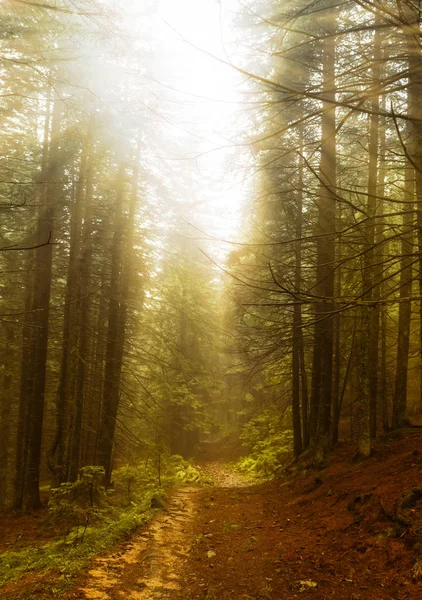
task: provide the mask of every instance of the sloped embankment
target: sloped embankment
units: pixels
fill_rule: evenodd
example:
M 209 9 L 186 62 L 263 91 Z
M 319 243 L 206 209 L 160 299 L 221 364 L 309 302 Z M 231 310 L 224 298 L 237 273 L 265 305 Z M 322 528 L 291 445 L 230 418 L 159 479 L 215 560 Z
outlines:
M 216 488 L 203 493 L 202 510 L 195 526 L 196 541 L 184 570 L 184 599 L 233 600 L 256 598 L 280 599 L 301 598 L 348 600 L 422 599 L 422 587 L 419 561 L 422 551 L 419 547 L 422 539 L 422 435 L 418 432 L 409 432 L 403 438 L 386 440 L 377 444 L 374 456 L 363 462 L 351 462 L 351 447 L 342 447 L 331 459 L 331 466 L 317 473 L 308 474 L 298 473 L 289 480 L 245 488 Z

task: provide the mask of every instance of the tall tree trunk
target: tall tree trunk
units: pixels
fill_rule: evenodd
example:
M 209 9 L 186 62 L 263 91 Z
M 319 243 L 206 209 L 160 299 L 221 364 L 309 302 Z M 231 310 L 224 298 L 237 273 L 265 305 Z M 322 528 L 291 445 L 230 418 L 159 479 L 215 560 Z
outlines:
M 138 192 L 138 174 L 140 146 L 139 145 L 134 169 L 127 222 L 125 227 L 123 216 L 123 206 L 125 170 L 122 166 L 118 176 L 114 235 L 112 249 L 111 292 L 109 307 L 107 339 L 104 381 L 104 390 L 102 406 L 102 414 L 98 442 L 98 463 L 104 467 L 106 475 L 106 483 L 109 483 L 111 477 L 113 444 L 120 398 L 120 389 L 130 288 L 133 275 L 132 257 L 133 251 L 133 240 Z
M 32 359 L 35 351 L 35 330 L 33 324 L 35 316 L 32 310 L 34 285 L 33 280 L 34 276 L 32 272 L 34 267 L 34 261 L 33 256 L 28 256 L 26 262 L 26 270 L 28 273 L 25 290 L 25 302 L 24 309 L 26 317 L 22 333 L 22 349 L 20 375 L 20 384 L 18 418 L 16 440 L 17 440 L 13 505 L 15 509 L 22 509 L 24 485 L 27 461 L 28 441 L 28 436 L 30 417 L 30 412 L 33 383 L 33 369 L 34 363 Z
M 313 391 L 313 403 L 319 391 L 317 430 L 315 444 L 317 459 L 322 459 L 331 445 L 331 412 L 333 363 L 334 301 L 335 226 L 336 186 L 336 132 L 335 97 L 335 43 L 336 20 L 333 6 L 332 12 L 325 17 L 324 25 L 328 34 L 323 41 L 323 74 L 322 95 L 323 99 L 321 133 L 320 184 L 318 204 L 316 293 L 321 299 L 317 306 L 316 315 L 313 378 L 318 378 L 316 371 L 320 370 L 318 391 L 317 386 Z
M 11 420 L 11 411 L 12 405 L 11 396 L 11 387 L 13 376 L 14 342 L 15 334 L 11 326 L 4 325 L 5 333 L 5 355 L 3 360 L 2 379 L 2 386 L 0 394 L 0 506 L 8 504 L 9 471 Z
M 374 48 L 372 76 L 375 95 L 372 100 L 370 123 L 369 158 L 368 189 L 368 199 L 367 212 L 371 220 L 367 232 L 367 239 L 368 251 L 365 255 L 366 261 L 365 267 L 367 283 L 370 290 L 369 294 L 372 300 L 377 301 L 379 296 L 379 280 L 377 280 L 378 270 L 374 265 L 376 254 L 375 246 L 376 236 L 376 224 L 374 218 L 377 214 L 378 202 L 378 171 L 379 121 L 380 101 L 379 94 L 381 75 L 381 19 L 377 16 L 375 20 Z M 370 311 L 368 359 L 368 381 L 369 403 L 370 437 L 375 439 L 377 428 L 378 364 L 379 344 L 379 307 L 376 303 Z
M 360 319 L 359 346 L 359 386 L 356 416 L 359 453 L 365 457 L 369 456 L 371 451 L 371 437 L 376 437 L 376 424 L 378 359 L 379 311 L 372 306 L 374 279 L 375 218 L 377 207 L 378 167 L 379 117 L 379 90 L 381 49 L 380 29 L 377 25 L 380 19 L 376 18 L 375 23 L 374 51 L 372 73 L 373 84 L 371 112 L 369 126 L 368 196 L 366 211 L 368 215 L 364 233 L 363 282 L 363 290 L 362 297 L 367 304 L 362 309 Z
M 127 221 L 125 225 L 123 217 L 123 203 L 125 170 L 122 166 L 118 175 L 115 224 L 112 252 L 111 293 L 109 308 L 104 379 L 104 389 L 100 427 L 98 439 L 98 463 L 104 467 L 106 476 L 106 484 L 110 481 L 112 466 L 112 457 L 114 438 L 120 399 L 120 386 L 127 326 L 128 306 L 134 272 L 133 263 L 135 219 L 138 199 L 138 185 L 141 141 L 139 141 L 134 163 Z
M 341 315 L 336 313 L 334 320 L 334 367 L 332 409 L 331 438 L 333 446 L 338 443 L 338 433 L 341 407 L 340 390 L 340 382 L 342 361 L 341 360 Z M 335 294 L 337 299 L 341 297 L 342 285 L 341 253 L 342 252 L 341 237 L 339 236 L 337 245 L 336 262 L 339 266 L 336 272 Z M 341 223 L 341 206 L 338 210 L 339 216 L 339 220 Z
M 309 404 L 308 383 L 306 365 L 303 332 L 302 328 L 300 328 L 299 335 L 299 356 L 300 366 L 301 386 L 302 408 L 303 439 L 303 448 L 305 449 L 309 447 L 310 440 L 309 425 Z
M 30 417 L 28 436 L 28 445 L 27 464 L 23 489 L 23 505 L 27 511 L 41 506 L 39 491 L 39 480 L 43 424 L 49 326 L 49 310 L 51 283 L 52 261 L 52 246 L 49 242 L 53 236 L 55 211 L 55 207 L 61 188 L 59 181 L 59 146 L 60 126 L 62 111 L 62 101 L 57 99 L 54 104 L 51 132 L 47 178 L 47 187 L 44 202 L 40 209 L 37 230 L 37 248 L 35 258 L 35 272 L 33 302 L 36 329 L 35 344 L 35 352 L 32 358 L 34 364 L 33 373 L 33 388 L 29 411 Z
M 56 473 L 59 483 L 76 479 L 78 469 L 72 469 L 72 449 L 74 442 L 74 438 L 81 434 L 77 427 L 77 419 L 79 399 L 75 384 L 79 359 L 78 354 L 78 343 L 79 333 L 81 329 L 79 317 L 80 307 L 78 295 L 78 273 L 81 239 L 82 220 L 88 162 L 92 135 L 90 129 L 83 145 L 80 162 L 79 174 L 71 212 L 71 221 L 67 277 L 62 342 L 62 353 L 60 377 L 57 398 L 57 429 L 56 438 L 51 454 L 57 453 Z M 87 326 L 85 322 L 82 331 Z
M 109 294 L 109 286 L 107 283 L 108 276 L 107 269 L 107 260 L 105 259 L 102 266 L 101 283 L 95 327 L 95 339 L 93 351 L 93 363 L 90 376 L 90 400 L 86 417 L 88 425 L 84 460 L 85 464 L 98 464 L 98 447 L 102 416 L 102 400 L 104 392 L 104 375 L 106 348 L 107 315 Z
M 383 257 L 387 252 L 384 246 L 384 231 L 385 227 L 383 218 L 381 218 L 384 213 L 385 181 L 386 131 L 386 121 L 385 117 L 381 117 L 379 127 L 379 158 L 378 181 L 378 201 L 376 229 L 375 237 L 377 246 L 374 273 L 375 282 L 381 282 L 373 288 L 373 299 L 378 303 L 382 295 L 383 285 L 382 281 L 383 277 Z M 389 428 L 388 413 L 387 391 L 386 338 L 386 316 L 387 310 L 386 306 L 377 304 L 373 310 L 378 312 L 378 326 L 380 330 L 378 337 L 381 343 L 378 386 L 378 397 L 377 401 L 381 414 L 383 431 L 387 432 Z M 381 101 L 381 108 L 385 110 L 385 97 Z
M 385 433 L 389 431 L 388 397 L 387 388 L 387 342 L 386 338 L 387 334 L 387 310 L 384 305 L 381 309 L 381 353 L 380 376 L 380 398 L 382 414 L 383 431 Z
M 370 217 L 377 215 L 378 211 L 378 168 L 379 122 L 380 100 L 379 94 L 381 77 L 382 52 L 381 45 L 381 20 L 378 14 L 375 20 L 374 49 L 372 76 L 375 95 L 372 99 L 369 144 L 368 204 L 367 210 Z M 369 379 L 368 383 L 369 395 L 369 426 L 371 439 L 377 436 L 377 414 L 378 380 L 379 327 L 380 312 L 378 304 L 374 304 L 370 314 L 368 360 Z M 372 219 L 368 231 L 370 251 L 366 254 L 368 276 L 371 288 L 371 298 L 378 303 L 380 290 L 379 269 L 375 266 L 377 253 L 374 246 L 376 239 L 376 224 Z
M 321 382 L 322 339 L 322 333 L 319 321 L 314 324 L 313 341 L 312 369 L 311 378 L 311 389 L 309 413 L 309 442 L 311 447 L 315 448 L 317 440 L 317 436 L 319 413 Z M 318 304 L 315 308 L 315 319 L 319 319 L 320 311 Z
M 86 183 L 85 206 L 81 239 L 81 249 L 78 261 L 78 280 L 77 284 L 79 317 L 77 325 L 79 330 L 77 352 L 77 362 L 74 406 L 75 404 L 74 432 L 70 441 L 70 454 L 69 477 L 71 481 L 76 480 L 81 463 L 83 421 L 86 390 L 86 377 L 87 367 L 92 359 L 89 355 L 89 333 L 88 326 L 90 322 L 91 304 L 90 284 L 92 261 L 92 244 L 93 218 L 92 203 L 93 191 L 92 158 L 86 172 Z M 89 152 L 91 146 L 91 134 L 87 142 Z
M 124 186 L 126 174 L 125 168 L 120 166 L 116 182 L 116 195 L 114 219 L 114 231 L 111 252 L 111 271 L 107 334 L 104 379 L 104 391 L 102 401 L 102 411 L 98 442 L 98 463 L 105 468 L 106 485 L 110 482 L 114 438 L 120 395 L 121 356 L 119 352 L 121 332 L 120 325 L 121 291 L 121 273 L 123 254 L 123 214 Z
M 302 402 L 302 420 L 300 406 L 301 394 L 301 344 L 303 347 L 302 322 L 302 314 L 300 300 L 300 292 L 302 285 L 302 241 L 303 183 L 303 160 L 302 156 L 303 136 L 303 127 L 300 130 L 300 153 L 298 169 L 298 177 L 295 237 L 296 237 L 295 248 L 295 288 L 298 299 L 294 304 L 293 313 L 292 336 L 292 410 L 294 445 L 294 456 L 299 457 L 308 438 L 308 429 L 307 402 Z M 303 420 L 303 439 L 302 436 L 302 422 Z M 302 390 L 302 401 L 303 399 L 303 388 Z
M 421 102 L 422 94 L 422 60 L 421 37 L 421 9 L 418 3 L 405 2 L 401 0 L 398 3 L 404 22 L 403 31 L 406 39 L 409 68 L 409 114 L 411 118 L 410 125 L 410 142 L 408 146 L 408 152 L 415 168 L 416 198 L 418 235 L 417 236 L 419 263 L 419 273 L 422 273 L 422 106 Z M 422 277 L 419 275 L 419 293 L 420 297 L 419 308 L 419 342 L 420 364 L 420 406 L 422 410 Z
M 405 192 L 405 201 L 407 202 L 403 216 L 403 231 L 401 239 L 400 284 L 400 296 L 398 330 L 396 374 L 393 406 L 392 423 L 393 428 L 403 427 L 406 423 L 407 393 L 407 385 L 410 339 L 411 309 L 412 278 L 413 228 L 414 215 L 413 211 L 414 189 L 414 170 L 410 164 L 406 169 Z
M 36 349 L 36 330 L 35 323 L 36 315 L 34 311 L 35 269 L 35 258 L 32 253 L 26 256 L 26 270 L 28 274 L 25 286 L 25 320 L 22 333 L 22 351 L 20 369 L 20 383 L 18 417 L 16 440 L 17 440 L 16 455 L 13 505 L 15 509 L 21 509 L 23 505 L 24 489 L 27 469 L 28 457 L 29 427 L 31 416 L 35 361 L 33 359 Z M 40 175 L 39 180 L 39 196 L 41 209 L 45 204 L 46 200 L 48 171 L 51 106 L 49 97 L 46 102 Z M 38 232 L 35 232 L 32 242 L 36 242 Z

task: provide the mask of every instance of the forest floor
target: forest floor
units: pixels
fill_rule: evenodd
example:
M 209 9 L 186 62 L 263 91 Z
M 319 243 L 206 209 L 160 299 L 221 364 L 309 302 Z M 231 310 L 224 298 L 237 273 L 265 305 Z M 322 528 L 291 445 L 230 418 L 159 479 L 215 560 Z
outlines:
M 193 600 L 236 600 L 257 599 L 288 600 L 296 598 L 319 600 L 422 600 L 422 430 L 397 432 L 376 443 L 373 457 L 363 461 L 351 460 L 351 446 L 341 445 L 325 468 L 317 472 L 306 470 L 304 465 L 284 479 L 257 485 L 249 484 L 226 465 L 213 460 L 203 464 L 202 469 L 216 481 L 214 486 L 180 488 L 170 492 L 166 510 L 157 513 L 153 521 L 111 552 L 95 557 L 87 568 L 76 576 L 70 589 L 59 597 L 63 600 L 137 600 L 150 599 Z M 43 575 L 31 574 L 0 590 L 0 598 L 10 600 L 57 598 L 52 589 L 60 574 L 49 572 Z M 15 522 L 14 535 L 19 537 L 19 526 Z

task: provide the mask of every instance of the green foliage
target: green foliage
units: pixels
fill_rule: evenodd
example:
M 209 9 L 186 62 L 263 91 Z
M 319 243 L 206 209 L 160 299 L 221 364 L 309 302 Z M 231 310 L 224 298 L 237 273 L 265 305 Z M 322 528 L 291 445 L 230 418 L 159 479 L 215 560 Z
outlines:
M 249 421 L 243 428 L 240 437 L 242 444 L 250 450 L 250 454 L 236 462 L 236 469 L 253 477 L 269 479 L 273 478 L 280 467 L 290 459 L 292 452 L 292 447 L 293 435 L 291 430 L 284 427 L 283 420 L 278 413 L 277 409 L 271 408 L 267 408 Z
M 86 528 L 95 520 L 99 520 L 104 514 L 106 503 L 106 492 L 103 483 L 105 473 L 103 467 L 93 466 L 86 466 L 79 470 L 78 479 L 72 483 L 69 482 L 61 484 L 58 488 L 51 489 L 51 497 L 49 501 L 49 509 L 51 522 L 58 526 L 69 528 L 84 526 Z
M 180 455 L 170 455 L 162 454 L 159 461 L 154 462 L 150 461 L 139 463 L 136 465 L 125 465 L 115 471 L 114 476 L 115 490 L 117 495 L 123 496 L 128 504 L 132 503 L 143 510 L 149 507 L 153 497 L 157 498 L 162 495 L 162 489 L 176 484 L 182 484 L 203 483 L 203 477 L 198 469 L 197 469 Z
M 203 483 L 203 477 L 199 470 L 179 455 L 172 455 L 168 457 L 166 465 L 166 476 L 170 482 L 179 483 L 185 483 L 189 484 L 196 483 Z
M 55 540 L 39 547 L 30 547 L 14 552 L 7 552 L 0 556 L 0 585 L 20 577 L 23 573 L 31 571 L 46 571 L 52 568 L 58 569 L 62 574 L 62 583 L 60 589 L 66 586 L 70 577 L 87 563 L 88 559 L 128 536 L 134 529 L 148 521 L 154 513 L 151 507 L 151 500 L 163 497 L 165 487 L 175 484 L 201 482 L 201 474 L 195 467 L 178 455 L 169 456 L 163 455 L 160 460 L 162 487 L 158 483 L 157 463 L 150 461 L 143 462 L 137 465 L 126 465 L 113 472 L 115 489 L 107 492 L 103 486 L 104 472 L 102 467 L 88 466 L 81 469 L 77 481 L 63 484 L 53 490 L 49 504 L 49 517 L 47 522 L 54 525 L 62 535 L 59 540 Z
M 84 566 L 90 558 L 128 536 L 135 528 L 145 523 L 153 513 L 150 510 L 141 514 L 137 508 L 131 506 L 123 510 L 114 510 L 109 513 L 107 518 L 93 526 L 88 526 L 82 539 L 79 535 L 78 528 L 72 529 L 69 534 L 60 540 L 51 542 L 39 547 L 29 547 L 18 551 L 5 553 L 0 556 L 0 586 L 14 579 L 18 578 L 24 573 L 34 571 L 46 571 L 53 568 L 59 570 L 62 574 L 62 582 L 58 590 L 66 586 L 71 576 Z M 75 538 L 79 543 L 75 544 Z
M 155 493 L 159 486 L 157 470 L 150 461 L 133 465 L 127 464 L 114 471 L 113 475 L 116 494 L 125 497 L 127 504 L 132 504 L 137 505 L 142 508 L 146 508 L 151 499 L 152 495 Z

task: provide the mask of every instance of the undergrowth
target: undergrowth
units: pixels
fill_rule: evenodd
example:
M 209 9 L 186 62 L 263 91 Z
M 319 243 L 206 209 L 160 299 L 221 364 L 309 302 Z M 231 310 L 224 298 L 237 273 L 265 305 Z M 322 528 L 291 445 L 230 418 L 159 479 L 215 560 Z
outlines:
M 269 407 L 248 421 L 243 427 L 240 437 L 243 446 L 249 450 L 248 455 L 242 458 L 235 464 L 235 468 L 252 479 L 263 479 L 268 480 L 274 478 L 279 470 L 291 459 L 293 435 L 291 429 L 286 428 L 282 417 L 273 407 Z
M 83 539 L 80 538 L 80 528 L 74 528 L 65 536 L 39 547 L 29 547 L 18 551 L 5 553 L 0 558 L 0 586 L 29 572 L 57 569 L 62 574 L 56 588 L 51 591 L 55 593 L 64 590 L 74 574 L 83 567 L 90 558 L 128 536 L 135 528 L 147 522 L 152 514 L 152 509 L 141 514 L 135 507 L 125 510 L 113 511 L 99 524 L 86 528 Z
M 101 467 L 89 466 L 81 469 L 77 481 L 73 483 L 65 483 L 51 491 L 48 516 L 42 527 L 53 527 L 58 534 L 54 540 L 37 547 L 27 547 L 17 551 L 10 551 L 0 555 L 0 586 L 19 578 L 29 572 L 43 572 L 52 569 L 60 572 L 60 579 L 51 593 L 58 593 L 67 587 L 73 577 L 92 557 L 126 538 L 138 527 L 147 523 L 154 514 L 153 506 L 158 506 L 152 499 L 164 501 L 165 488 L 175 484 L 201 482 L 201 473 L 179 455 L 161 458 L 158 471 L 156 462 L 148 461 L 136 466 L 125 465 L 113 473 L 114 480 L 112 489 L 106 490 L 102 484 L 104 473 Z

